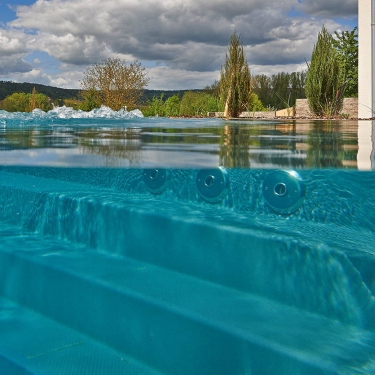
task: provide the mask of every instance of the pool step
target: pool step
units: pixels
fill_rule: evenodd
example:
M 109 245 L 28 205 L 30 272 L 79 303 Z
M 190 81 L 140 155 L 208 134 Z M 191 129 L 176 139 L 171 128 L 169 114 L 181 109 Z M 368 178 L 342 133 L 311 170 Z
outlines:
M 161 375 L 161 373 L 147 367 L 105 345 L 96 341 L 91 338 L 24 307 L 20 306 L 5 298 L 0 297 L 0 373 L 6 375 L 71 375 L 75 374 L 106 375 L 121 375 L 125 374 L 144 375 Z
M 302 232 L 309 232 L 307 237 L 291 233 L 283 234 L 268 227 L 258 227 L 250 220 L 244 216 L 235 215 L 211 205 L 203 207 L 160 200 L 151 195 L 128 194 L 93 186 L 0 171 L 0 220 L 23 228 L 29 231 L 89 247 L 94 250 L 132 259 L 238 290 L 258 295 L 348 324 L 375 331 L 375 306 L 371 273 L 363 267 L 357 269 L 358 261 L 354 264 L 345 252 L 330 247 L 316 239 L 323 226 L 297 228 Z M 363 249 L 355 253 L 359 258 L 375 256 Z M 337 236 L 340 232 L 331 228 L 319 236 L 332 232 Z M 370 248 L 373 242 L 363 238 Z
M 351 374 L 354 368 L 357 374 L 374 374 L 375 334 L 353 326 L 349 326 L 266 299 L 129 258 L 77 248 L 68 242 L 26 233 L 2 227 L 0 249 L 0 294 L 11 300 L 84 334 L 145 365 L 145 368 L 154 368 L 162 373 L 183 375 L 272 374 L 284 375 Z M 69 342 L 78 343 L 83 340 L 75 339 Z

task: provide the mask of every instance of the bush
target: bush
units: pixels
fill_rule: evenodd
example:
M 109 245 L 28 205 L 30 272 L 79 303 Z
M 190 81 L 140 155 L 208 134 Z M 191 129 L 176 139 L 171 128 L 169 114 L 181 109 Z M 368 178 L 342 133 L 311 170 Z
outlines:
M 214 112 L 219 111 L 219 100 L 213 96 L 204 92 L 200 92 L 188 91 L 183 96 L 181 100 L 180 109 L 180 116 L 193 117 L 203 117 L 207 116 L 207 112 Z
M 142 111 L 145 116 L 168 116 L 174 117 L 178 116 L 191 117 L 203 117 L 207 116 L 207 112 L 215 112 L 220 110 L 219 100 L 212 95 L 205 92 L 186 91 L 181 100 L 177 94 L 170 97 L 165 101 L 163 101 L 164 95 L 156 96 L 150 101 L 148 102 L 148 106 Z
M 46 95 L 38 93 L 34 89 L 32 94 L 20 93 L 14 93 L 6 97 L 2 102 L 2 109 L 3 109 L 9 112 L 31 112 L 33 109 L 38 108 L 44 111 L 48 111 L 48 110 L 52 109 L 52 104 L 50 100 Z
M 83 102 L 79 102 L 78 108 L 74 108 L 74 106 L 71 106 L 75 109 L 81 109 L 84 111 L 90 111 L 96 108 L 100 108 L 100 101 L 97 94 L 95 90 L 91 89 L 90 89 L 83 93 L 81 91 L 80 95 L 84 100 Z
M 178 95 L 173 95 L 166 100 L 164 104 L 165 110 L 165 115 L 168 116 L 174 117 L 179 116 L 180 110 L 180 99 Z
M 3 109 L 9 112 L 29 112 L 30 110 L 30 102 L 29 98 L 30 94 L 22 93 L 13 93 L 5 98 L 2 103 L 2 109 Z
M 158 97 L 156 96 L 155 95 L 151 101 L 148 101 L 148 105 L 147 106 L 143 112 L 144 116 L 158 116 L 163 117 L 166 115 L 165 110 L 165 108 L 163 100 L 164 94 L 162 94 Z

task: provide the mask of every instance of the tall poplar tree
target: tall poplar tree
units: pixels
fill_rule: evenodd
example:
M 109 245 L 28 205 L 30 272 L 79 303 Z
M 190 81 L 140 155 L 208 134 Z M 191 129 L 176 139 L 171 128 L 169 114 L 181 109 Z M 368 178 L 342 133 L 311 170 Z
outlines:
M 225 62 L 221 69 L 220 86 L 220 97 L 225 106 L 224 115 L 226 117 L 238 117 L 242 111 L 246 110 L 251 97 L 251 80 L 250 71 L 239 36 L 235 32 L 231 37 L 227 53 Z

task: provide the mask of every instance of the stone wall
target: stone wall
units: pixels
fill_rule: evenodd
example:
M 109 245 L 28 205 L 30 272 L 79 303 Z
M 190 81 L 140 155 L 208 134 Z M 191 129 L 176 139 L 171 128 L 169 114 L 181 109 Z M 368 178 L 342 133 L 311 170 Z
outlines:
M 239 116 L 239 118 L 275 118 L 275 113 L 274 111 L 268 112 L 261 111 L 257 112 L 242 112 Z M 207 117 L 211 117 L 222 118 L 224 117 L 224 112 L 208 112 L 207 115 Z
M 357 118 L 358 116 L 358 98 L 345 98 L 343 104 L 343 108 L 341 112 L 344 115 L 348 114 L 349 116 L 349 118 Z
M 310 118 L 315 117 L 310 111 L 307 99 L 297 99 L 296 104 L 295 113 L 292 113 L 290 109 L 281 110 L 276 112 L 275 111 L 263 112 L 242 112 L 239 117 L 242 118 L 263 118 L 267 119 L 274 118 L 295 116 L 297 118 Z M 341 113 L 344 118 L 358 118 L 358 98 L 344 98 L 343 107 Z M 209 117 L 217 117 L 221 118 L 224 117 L 224 112 L 208 112 L 207 115 Z
M 207 112 L 207 117 L 221 118 L 224 117 L 224 112 Z
M 346 117 L 351 118 L 357 118 L 358 116 L 358 98 L 344 98 L 343 107 L 341 114 Z M 309 108 L 307 99 L 297 99 L 296 102 L 296 117 L 314 117 L 311 113 Z
M 296 117 L 311 117 L 312 115 L 310 111 L 307 99 L 297 99 L 296 102 Z
M 275 118 L 275 112 L 273 111 L 260 111 L 258 112 L 243 112 L 238 116 L 241 118 Z

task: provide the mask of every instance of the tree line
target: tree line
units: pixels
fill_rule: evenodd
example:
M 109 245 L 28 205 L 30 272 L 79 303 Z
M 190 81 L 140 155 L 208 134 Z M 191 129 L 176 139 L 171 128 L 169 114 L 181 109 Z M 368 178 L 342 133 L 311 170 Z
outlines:
M 145 68 L 138 62 L 129 63 L 118 58 L 108 58 L 86 69 L 80 90 L 69 90 L 40 85 L 34 85 L 31 93 L 17 92 L 7 96 L 0 102 L 0 108 L 9 111 L 30 111 L 36 108 L 49 111 L 54 105 L 65 105 L 86 111 L 105 105 L 115 110 L 140 108 L 146 116 L 206 116 L 208 112 L 224 112 L 224 117 L 238 117 L 242 111 L 255 111 L 276 110 L 295 106 L 296 99 L 307 97 L 311 111 L 318 116 L 333 117 L 340 113 L 344 97 L 353 97 L 358 95 L 358 39 L 357 28 L 351 31 L 329 34 L 323 25 L 313 50 L 310 62 L 306 71 L 289 73 L 282 72 L 271 76 L 261 75 L 252 75 L 246 59 L 239 35 L 235 32 L 231 37 L 224 63 L 221 69 L 219 80 L 201 90 L 196 90 L 177 92 L 160 92 L 150 97 L 150 90 L 145 90 L 149 80 Z M 6 88 L 10 86 L 11 82 L 0 82 L 0 99 Z M 23 83 L 20 87 L 27 88 L 30 84 Z M 76 94 L 68 97 L 68 93 Z
M 199 90 L 144 90 L 142 96 L 134 106 L 142 110 L 145 116 L 175 116 L 198 117 L 206 116 L 208 112 L 222 112 L 224 108 L 217 95 L 217 89 L 218 81 L 211 85 Z M 45 110 L 49 110 L 56 106 L 68 106 L 78 110 L 89 110 L 99 106 L 100 101 L 91 101 L 89 96 L 85 101 L 80 94 L 80 90 L 62 89 L 41 85 L 22 84 L 7 82 L 8 93 L 0 103 L 0 109 L 10 112 L 28 112 L 35 108 L 30 102 L 31 94 L 26 91 L 37 91 L 39 100 L 37 103 L 41 103 L 38 108 Z M 252 80 L 254 89 L 247 107 L 248 111 L 261 111 L 285 108 L 285 103 L 281 96 L 278 96 L 278 91 L 282 92 L 279 87 L 285 86 L 289 87 L 289 78 L 302 73 L 280 73 L 271 77 L 263 76 L 253 76 Z M 296 97 L 304 97 L 303 90 L 300 93 L 288 98 L 290 106 L 294 105 Z M 4 83 L 0 82 L 0 89 Z M 130 105 L 126 109 L 133 109 Z M 279 85 L 274 87 L 275 82 Z M 13 90 L 21 90 L 16 92 Z M 47 95 L 52 92 L 52 95 Z
M 145 116 L 176 116 L 197 117 L 206 116 L 208 112 L 224 112 L 224 107 L 218 98 L 218 80 L 211 85 L 199 90 L 144 90 L 138 102 L 134 105 L 141 109 Z M 41 103 L 38 108 L 45 110 L 51 109 L 55 106 L 61 106 L 66 105 L 75 109 L 88 110 L 95 108 L 100 102 L 90 101 L 90 95 L 85 101 L 81 94 L 80 90 L 70 89 L 60 89 L 55 87 L 25 83 L 17 83 L 0 81 L 0 93 L 4 93 L 0 99 L 0 109 L 10 112 L 28 112 L 34 108 L 30 102 L 31 92 L 36 91 L 39 99 L 37 103 Z M 286 73 L 282 72 L 269 77 L 265 75 L 251 76 L 253 90 L 247 107 L 248 111 L 256 111 L 275 110 L 295 105 L 296 98 L 304 98 L 304 85 L 305 73 Z M 133 109 L 130 105 L 127 109 Z

